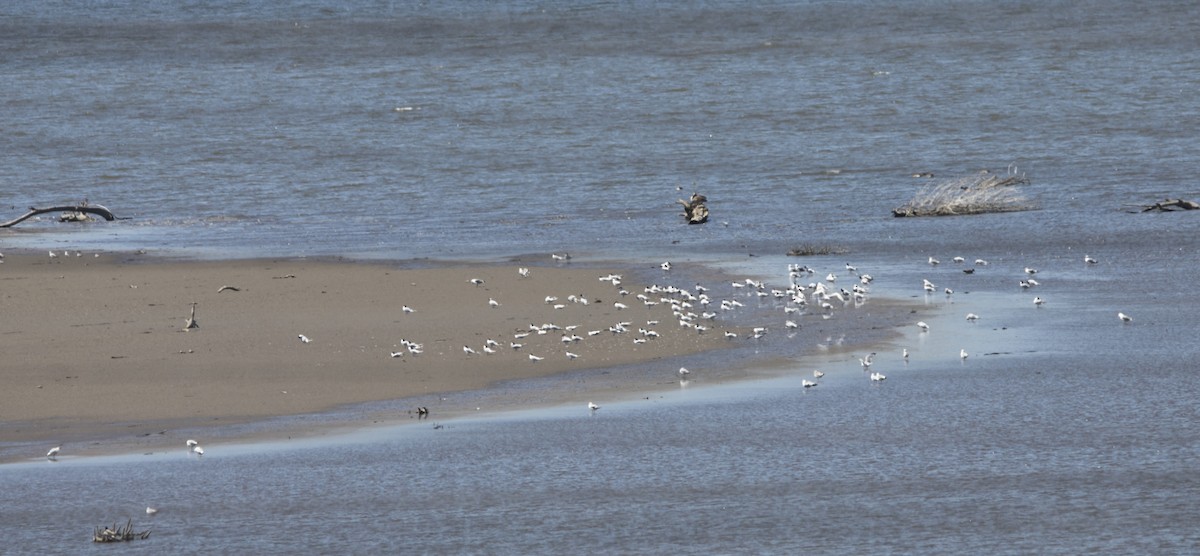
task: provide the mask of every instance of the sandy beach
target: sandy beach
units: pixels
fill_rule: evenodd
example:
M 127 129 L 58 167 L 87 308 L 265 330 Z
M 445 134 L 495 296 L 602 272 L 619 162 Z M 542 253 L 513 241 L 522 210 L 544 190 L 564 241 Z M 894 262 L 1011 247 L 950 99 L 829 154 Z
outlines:
M 6 441 L 20 443 L 88 443 L 90 451 L 136 439 L 140 447 L 176 443 L 171 429 L 211 426 L 325 411 L 341 405 L 485 388 L 495 382 L 627 364 L 713 349 L 724 344 L 720 332 L 701 334 L 677 324 L 670 303 L 647 305 L 635 298 L 646 285 L 598 280 L 620 269 L 534 267 L 523 277 L 516 266 L 451 266 L 436 268 L 406 268 L 402 265 L 321 260 L 252 260 L 188 262 L 155 261 L 143 255 L 59 253 L 55 256 L 8 254 L 0 268 L 0 340 L 5 388 L 0 391 L 0 428 Z M 184 328 L 194 306 L 198 328 Z M 622 321 L 630 332 L 617 334 L 608 329 Z M 640 327 L 657 332 L 641 343 Z M 421 344 L 416 354 L 403 342 Z

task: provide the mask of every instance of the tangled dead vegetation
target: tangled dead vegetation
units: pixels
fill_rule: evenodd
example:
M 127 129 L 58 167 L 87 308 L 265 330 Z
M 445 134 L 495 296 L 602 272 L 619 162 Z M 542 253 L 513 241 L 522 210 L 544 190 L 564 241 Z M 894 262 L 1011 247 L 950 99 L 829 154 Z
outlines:
M 787 256 L 803 257 L 808 256 L 819 256 L 839 254 L 844 254 L 850 251 L 846 248 L 840 245 L 826 244 L 806 243 L 797 246 L 791 249 L 787 252 Z
M 900 217 L 964 215 L 1029 210 L 1036 207 L 1018 188 L 1031 182 L 1013 166 L 1006 174 L 994 174 L 985 172 L 929 185 L 920 190 L 911 201 L 893 210 L 893 216 Z
M 98 527 L 94 529 L 93 542 L 100 543 L 122 542 L 148 538 L 150 534 L 150 530 L 140 531 L 135 531 L 132 525 L 132 521 L 130 518 L 125 526 L 118 526 L 115 524 L 111 527 Z

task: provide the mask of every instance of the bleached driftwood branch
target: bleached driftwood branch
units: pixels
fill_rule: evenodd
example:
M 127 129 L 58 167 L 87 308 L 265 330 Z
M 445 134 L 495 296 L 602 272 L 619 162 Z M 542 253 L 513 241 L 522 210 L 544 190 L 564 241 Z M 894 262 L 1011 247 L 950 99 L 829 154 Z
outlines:
M 1010 168 L 1010 172 L 1006 175 L 982 173 L 929 185 L 922 189 L 911 201 L 892 210 L 895 217 L 937 216 L 960 215 L 1029 210 L 1034 206 L 1025 196 L 1020 193 L 1016 186 L 1029 184 L 1029 180 L 1022 174 L 1015 173 L 1015 168 Z
M 13 226 L 25 220 L 37 215 L 50 212 L 62 212 L 68 214 L 94 214 L 102 217 L 109 222 L 118 219 L 110 210 L 103 206 L 99 205 L 80 204 L 76 205 L 57 206 L 45 208 L 30 207 L 29 212 L 15 219 L 6 222 L 0 223 L 0 228 L 5 228 Z M 67 221 L 76 221 L 80 219 L 68 217 L 63 220 Z

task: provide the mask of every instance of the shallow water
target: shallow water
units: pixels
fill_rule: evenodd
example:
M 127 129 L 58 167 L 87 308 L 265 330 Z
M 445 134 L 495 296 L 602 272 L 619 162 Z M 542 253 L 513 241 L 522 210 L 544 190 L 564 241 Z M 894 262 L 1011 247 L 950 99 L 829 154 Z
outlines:
M 129 547 L 154 551 L 289 551 L 560 552 L 584 545 L 600 551 L 677 552 L 811 551 L 830 552 L 1182 552 L 1194 547 L 1197 485 L 1185 472 L 1198 447 L 1188 428 L 1197 415 L 1189 406 L 1146 414 L 1143 405 L 1111 395 L 1116 387 L 1035 370 L 1056 362 L 1051 358 L 988 368 L 895 372 L 883 385 L 870 385 L 854 375 L 802 392 L 795 378 L 712 393 L 686 392 L 677 400 L 607 404 L 591 416 L 582 406 L 500 419 L 376 430 L 353 442 L 314 448 L 271 449 L 227 455 L 213 449 L 201 460 L 178 454 L 91 462 L 64 461 L 6 469 L 0 479 L 17 499 L 37 499 L 4 516 L 19 534 L 16 549 L 83 544 L 88 524 L 132 515 L 139 525 L 154 527 L 153 537 Z M 1182 377 L 1172 377 L 1172 383 L 1143 388 L 1133 399 L 1174 395 Z M 152 520 L 138 516 L 146 503 L 161 509 Z M 1194 392 L 1195 380 L 1181 385 Z
M 687 360 L 694 380 L 587 412 L 585 396 L 567 406 L 366 430 L 340 438 L 244 446 L 212 441 L 203 460 L 178 452 L 108 458 L 65 457 L 0 467 L 6 552 L 84 551 L 92 527 L 132 517 L 155 532 L 123 549 L 141 552 L 559 553 L 580 550 L 650 553 L 1181 553 L 1197 551 L 1197 479 L 1195 303 L 1185 290 L 1194 275 L 1199 222 L 1193 214 L 1126 214 L 1122 206 L 1170 196 L 1196 198 L 1196 26 L 1190 5 L 1168 2 L 1128 3 L 884 3 L 860 2 L 716 5 L 623 3 L 480 6 L 464 3 L 208 3 L 168 10 L 121 1 L 92 7 L 12 1 L 0 9 L 0 70 L 9 78 L 0 94 L 0 206 L 9 210 L 86 198 L 133 219 L 76 226 L 31 221 L 0 233 L 2 248 L 132 250 L 189 257 L 336 255 L 367 258 L 499 258 L 569 250 L 580 259 L 698 262 L 783 284 L 786 263 L 798 262 L 841 275 L 846 261 L 875 276 L 874 294 L 909 301 L 931 332 L 872 321 L 872 304 L 837 315 L 863 325 L 839 332 L 815 315 L 804 323 L 802 343 L 773 333 L 760 353 L 714 354 Z M 1014 163 L 1033 180 L 1026 189 L 1041 210 L 954 218 L 893 219 L 889 212 L 919 189 L 914 171 L 954 177 Z M 778 379 L 715 385 L 710 378 L 743 357 L 791 358 Z M 714 222 L 686 227 L 671 202 L 694 189 L 709 195 Z M 844 246 L 846 253 L 795 260 L 782 254 L 799 243 Z M 869 349 L 887 381 L 871 384 L 856 361 Z M 991 261 L 969 277 L 949 259 L 955 255 Z M 1018 287 L 1025 266 L 1040 268 L 1035 291 Z M 798 387 L 815 367 L 828 373 L 817 389 Z M 922 278 L 934 280 L 940 293 L 923 294 Z

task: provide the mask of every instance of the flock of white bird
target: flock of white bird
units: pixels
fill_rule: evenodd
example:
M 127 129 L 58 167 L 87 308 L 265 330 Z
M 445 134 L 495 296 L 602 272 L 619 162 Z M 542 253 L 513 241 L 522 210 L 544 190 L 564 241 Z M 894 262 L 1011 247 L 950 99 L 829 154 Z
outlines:
M 701 335 L 713 328 L 719 314 L 745 307 L 744 298 L 776 301 L 783 309 L 782 329 L 793 335 L 802 327 L 801 316 L 829 319 L 836 308 L 859 307 L 867 301 L 873 276 L 859 271 L 855 265 L 846 263 L 845 275 L 853 277 L 850 289 L 836 284 L 842 279 L 837 272 L 827 272 L 822 280 L 816 279 L 817 271 L 805 265 L 788 264 L 786 285 L 779 287 L 768 286 L 764 281 L 750 278 L 730 283 L 728 296 L 718 301 L 709 296 L 709 288 L 699 284 L 689 287 L 652 284 L 636 294 L 623 287 L 621 274 L 610 274 L 598 277 L 600 281 L 612 283 L 619 300 L 611 304 L 616 311 L 629 311 L 631 304 L 639 303 L 646 307 L 669 306 L 679 328 Z M 480 349 L 465 344 L 461 348 L 466 356 L 491 356 L 507 351 L 521 351 L 525 346 L 525 339 L 533 335 L 560 334 L 563 345 L 563 357 L 572 360 L 580 358 L 584 350 L 571 346 L 582 346 L 584 339 L 607 333 L 614 336 L 629 334 L 634 345 L 647 343 L 662 336 L 658 320 L 651 319 L 635 326 L 632 320 L 623 320 L 604 328 L 588 330 L 584 336 L 577 333 L 579 325 L 532 324 L 526 329 L 512 331 L 507 350 L 502 350 L 500 341 L 488 338 Z M 574 304 L 587 305 L 591 301 L 584 295 L 568 295 L 562 304 L 558 295 L 544 296 L 544 302 L 557 310 L 563 310 Z M 423 344 L 401 339 L 402 350 L 388 352 L 391 358 L 423 354 Z M 875 352 L 859 359 L 871 383 L 878 383 L 887 379 L 886 375 L 870 369 Z M 1027 277 L 1019 281 L 1020 288 L 1027 289 L 1041 285 L 1034 277 L 1039 270 L 1025 266 L 1022 271 Z M 750 329 L 749 339 L 763 339 L 769 332 L 770 326 L 757 326 Z M 989 266 L 989 261 L 975 258 L 973 265 L 962 269 L 964 274 L 974 274 L 977 268 Z M 803 379 L 803 388 L 815 388 L 825 373 L 814 371 L 813 380 Z M 682 367 L 677 371 L 682 386 L 688 383 L 692 371 Z M 923 289 L 928 296 L 939 290 L 931 280 L 923 279 Z M 526 356 L 531 363 L 543 361 L 546 356 L 528 352 Z M 737 331 L 723 330 L 724 339 L 734 340 L 740 337 Z M 922 334 L 930 332 L 930 326 L 923 320 L 916 323 Z M 658 266 L 666 274 L 675 266 L 668 260 Z M 517 270 L 521 278 L 529 278 L 532 274 L 528 268 L 522 267 Z M 483 279 L 471 278 L 466 281 L 478 288 L 484 285 Z M 1033 305 L 1040 308 L 1047 302 L 1039 296 L 1034 296 Z M 966 266 L 967 258 L 955 256 L 951 260 L 956 264 Z M 967 313 L 966 320 L 973 323 L 981 318 L 977 313 Z M 489 298 L 488 303 L 493 310 L 503 305 L 494 298 Z M 930 266 L 941 265 L 940 260 L 931 256 L 926 260 Z M 1118 313 L 1120 320 L 1129 324 L 1133 319 L 1124 313 Z M 569 261 L 568 255 L 554 255 L 554 261 Z M 906 363 L 910 354 L 905 347 L 900 356 Z M 964 361 L 970 356 L 963 348 L 958 357 Z M 1097 264 L 1096 259 L 1085 255 L 1086 264 Z M 404 304 L 403 313 L 415 313 L 414 309 Z M 942 288 L 946 296 L 953 296 L 954 289 Z M 589 401 L 589 410 L 594 412 L 599 406 Z M 300 335 L 301 342 L 310 342 L 306 336 Z
M 636 297 L 649 305 L 661 302 L 678 304 L 674 311 L 682 326 L 693 327 L 702 332 L 710 327 L 692 323 L 697 316 L 704 322 L 715 320 L 722 313 L 740 309 L 750 302 L 748 298 L 757 300 L 757 307 L 770 302 L 781 308 L 783 313 L 782 327 L 788 337 L 795 335 L 802 327 L 802 317 L 809 316 L 825 319 L 832 318 L 834 310 L 849 306 L 858 307 L 867 301 L 870 285 L 873 279 L 869 274 L 859 273 L 854 266 L 847 264 L 846 271 L 854 275 L 854 282 L 849 289 L 836 285 L 839 278 L 835 272 L 826 273 L 823 281 L 815 277 L 817 272 L 808 266 L 793 264 L 787 266 L 787 285 L 775 287 L 753 277 L 729 283 L 728 296 L 717 302 L 709 294 L 710 288 L 697 284 L 690 288 L 652 286 L 646 289 L 646 294 L 640 294 Z M 745 338 L 751 340 L 761 340 L 769 334 L 771 326 L 753 326 Z M 825 373 L 813 370 L 813 380 L 805 379 L 801 383 L 804 388 L 815 388 Z M 681 386 L 687 386 L 692 371 L 682 366 L 678 371 Z M 656 301 L 646 295 L 662 291 L 678 297 L 678 301 L 668 297 Z M 726 340 L 737 340 L 740 332 L 724 329 L 723 335 Z M 667 273 L 674 266 L 668 261 L 661 264 L 660 269 Z M 589 401 L 589 408 L 593 411 L 599 407 Z
M 68 250 L 64 250 L 61 255 L 63 257 L 82 257 L 83 253 L 79 251 L 72 252 Z M 61 256 L 56 252 L 52 250 L 48 252 L 48 256 L 52 261 L 50 262 L 56 262 L 55 259 L 57 259 Z M 0 252 L 0 264 L 4 264 L 4 254 Z M 100 258 L 100 253 L 93 253 L 93 258 Z
M 561 340 L 561 357 L 570 361 L 587 358 L 589 339 L 599 336 L 624 337 L 634 346 L 656 341 L 672 331 L 703 335 L 716 328 L 719 315 L 745 308 L 748 298 L 773 299 L 785 305 L 781 328 L 794 335 L 801 327 L 801 317 L 811 313 L 829 319 L 834 309 L 853 304 L 860 305 L 865 302 L 871 277 L 864 274 L 856 275 L 857 283 L 849 289 L 835 286 L 838 277 L 831 272 L 823 282 L 812 279 L 815 271 L 802 265 L 788 265 L 789 280 L 785 287 L 771 288 L 759 280 L 749 278 L 731 283 L 728 296 L 718 300 L 709 294 L 709 288 L 699 284 L 688 286 L 654 284 L 631 291 L 620 274 L 599 275 L 597 280 L 611 284 L 616 300 L 610 303 L 614 311 L 635 315 L 637 304 L 648 309 L 669 308 L 672 321 L 670 325 L 662 325 L 666 313 L 660 312 L 644 315 L 651 318 L 626 318 L 600 328 L 581 330 L 579 324 L 534 323 L 525 328 L 513 329 L 486 339 L 483 345 L 461 345 L 461 352 L 468 358 L 501 356 L 505 353 L 521 352 L 532 365 L 551 357 L 545 342 L 533 342 L 534 338 L 557 334 Z M 564 295 L 553 291 L 541 299 L 554 310 L 569 315 L 571 306 L 585 306 L 598 302 L 582 294 Z M 726 340 L 736 340 L 743 336 L 750 340 L 761 340 L 770 333 L 771 326 L 754 326 L 747 332 L 726 329 L 721 332 Z M 399 350 L 388 350 L 389 357 L 399 359 L 417 356 L 425 352 L 423 343 L 400 339 Z M 490 308 L 503 310 L 504 302 L 491 296 L 487 301 Z M 686 385 L 691 373 L 687 368 L 679 368 L 680 383 Z M 521 279 L 531 278 L 535 273 L 522 266 L 516 270 Z M 667 260 L 657 267 L 668 277 L 674 265 Z M 468 278 L 466 282 L 478 288 L 486 284 L 481 278 Z M 405 314 L 417 313 L 418 309 L 403 304 L 401 311 Z M 303 334 L 298 334 L 300 341 L 307 344 L 313 341 Z M 568 261 L 569 255 L 556 256 L 555 261 Z M 605 350 L 613 345 L 607 342 Z
M 823 282 L 810 279 L 817 271 L 802 265 L 789 265 L 787 286 L 783 288 L 770 288 L 760 280 L 748 279 L 730 284 L 733 292 L 746 292 L 739 295 L 779 300 L 785 314 L 783 326 L 789 332 L 800 328 L 799 316 L 815 314 L 823 318 L 830 318 L 832 309 L 839 307 L 858 306 L 866 302 L 873 279 L 871 275 L 859 272 L 855 265 L 846 262 L 845 271 L 856 281 L 850 290 L 835 286 L 839 279 L 837 272 L 826 273 Z M 887 376 L 870 368 L 877 353 L 871 353 L 858 359 L 869 380 L 874 383 L 884 382 Z M 962 273 L 972 275 L 979 268 L 990 266 L 986 259 L 976 259 L 969 266 L 965 257 L 957 256 L 950 259 L 956 264 L 964 266 Z M 1017 281 L 1021 289 L 1028 289 L 1041 285 L 1034 277 L 1039 271 L 1032 267 L 1022 267 L 1023 279 Z M 806 389 L 816 387 L 824 373 L 819 370 L 813 370 L 813 380 L 803 379 L 800 384 Z M 726 310 L 744 305 L 735 298 L 721 301 L 721 308 Z M 928 279 L 923 279 L 923 289 L 927 295 L 938 292 L 937 286 Z M 929 333 L 930 324 L 919 320 L 916 324 L 922 334 Z M 965 318 L 971 324 L 981 319 L 980 315 L 969 311 Z M 1133 319 L 1123 311 L 1116 314 L 1122 323 L 1131 323 Z M 1036 309 L 1047 303 L 1041 296 L 1034 296 L 1032 303 Z M 754 328 L 754 338 L 761 338 L 767 331 L 766 327 Z M 1083 260 L 1086 265 L 1095 265 L 1100 261 L 1086 254 Z M 959 359 L 965 362 L 970 356 L 966 349 L 959 349 Z M 690 371 L 682 367 L 679 371 L 681 381 L 686 381 Z M 909 358 L 909 349 L 902 347 L 901 358 L 906 364 Z M 929 266 L 941 265 L 941 261 L 932 256 L 927 259 Z M 947 297 L 954 295 L 954 289 L 948 287 L 941 289 Z M 670 270 L 672 263 L 666 262 L 661 265 L 663 271 Z M 726 338 L 737 338 L 737 333 L 725 331 Z M 697 292 L 708 291 L 697 285 Z
M 542 337 L 557 335 L 561 341 L 561 357 L 569 361 L 588 358 L 588 340 L 600 336 L 626 338 L 632 347 L 660 340 L 672 330 L 701 335 L 711 331 L 720 312 L 735 311 L 745 305 L 736 299 L 712 300 L 704 286 L 685 287 L 655 284 L 631 291 L 620 274 L 598 275 L 598 281 L 610 284 L 615 298 L 609 306 L 614 311 L 630 316 L 599 328 L 582 329 L 580 324 L 532 323 L 526 327 L 509 330 L 487 337 L 482 345 L 461 345 L 461 352 L 468 358 L 504 357 L 505 353 L 519 353 L 533 365 L 553 355 Z M 597 303 L 601 296 L 553 292 L 541 298 L 553 311 L 562 311 L 565 318 L 572 318 L 571 307 L 585 307 Z M 401 338 L 398 347 L 387 352 L 391 359 L 409 359 L 426 353 L 424 343 Z M 503 311 L 507 306 L 501 293 L 497 292 L 501 299 L 489 297 L 487 302 L 490 309 Z M 758 327 L 751 330 L 750 338 L 761 339 L 768 333 L 767 327 Z M 535 273 L 525 266 L 517 269 L 519 279 L 531 279 Z M 419 309 L 404 303 L 400 309 L 405 316 L 418 313 Z M 465 281 L 478 289 L 485 286 L 484 279 L 472 277 Z M 655 310 L 638 319 L 635 309 L 638 305 Z M 666 316 L 663 308 L 669 308 L 673 321 L 670 327 L 662 325 Z M 553 254 L 553 260 L 557 262 L 570 261 L 570 255 Z M 739 332 L 728 330 L 722 332 L 727 339 L 739 338 Z M 314 342 L 308 335 L 296 334 L 302 344 Z M 669 261 L 658 266 L 665 274 L 673 268 Z M 762 289 L 762 284 L 748 279 L 740 286 L 751 285 Z M 680 380 L 687 380 L 687 369 L 681 369 Z M 798 328 L 798 324 L 791 320 L 785 324 L 789 328 Z M 611 350 L 611 343 L 606 343 L 606 348 Z
M 1040 283 L 1032 277 L 1038 273 L 1038 269 L 1031 267 L 1023 267 L 1022 272 L 1028 277 L 1018 280 L 1018 286 L 1023 289 L 1028 289 L 1040 286 Z M 990 263 L 983 259 L 975 259 L 973 267 L 962 268 L 962 272 L 969 275 L 975 273 L 977 267 L 987 267 Z M 923 279 L 923 289 L 927 296 L 937 291 L 937 286 L 928 279 Z M 919 321 L 915 324 L 923 335 L 931 330 L 929 324 L 923 321 Z M 870 372 L 869 380 L 879 382 L 888 377 L 877 372 Z M 869 371 L 873 353 L 860 360 L 865 371 Z M 1046 300 L 1040 296 L 1035 296 L 1032 301 L 1035 308 L 1039 308 L 1046 304 Z M 1133 318 L 1121 311 L 1116 314 L 1122 323 L 1131 323 Z M 973 323 L 980 320 L 980 316 L 973 312 L 968 312 L 965 317 L 968 322 Z M 1084 255 L 1084 264 L 1091 265 L 1098 264 L 1098 260 L 1088 255 Z M 902 348 L 901 359 L 907 364 L 909 356 L 908 348 Z M 940 265 L 940 260 L 931 256 L 926 261 L 931 266 Z M 959 358 L 964 361 L 968 359 L 969 353 L 964 349 L 960 349 Z M 951 260 L 957 264 L 966 264 L 966 258 L 957 256 Z M 943 288 L 947 297 L 952 296 L 954 292 L 952 288 Z M 848 269 L 853 267 L 848 264 Z
M 185 443 L 188 449 L 188 453 L 197 457 L 203 456 L 205 452 L 196 440 L 192 439 L 188 439 Z M 62 445 L 51 448 L 46 454 L 46 458 L 52 461 L 57 461 L 58 456 L 62 453 Z M 147 507 L 146 512 L 149 515 L 157 514 L 158 510 L 151 507 Z

